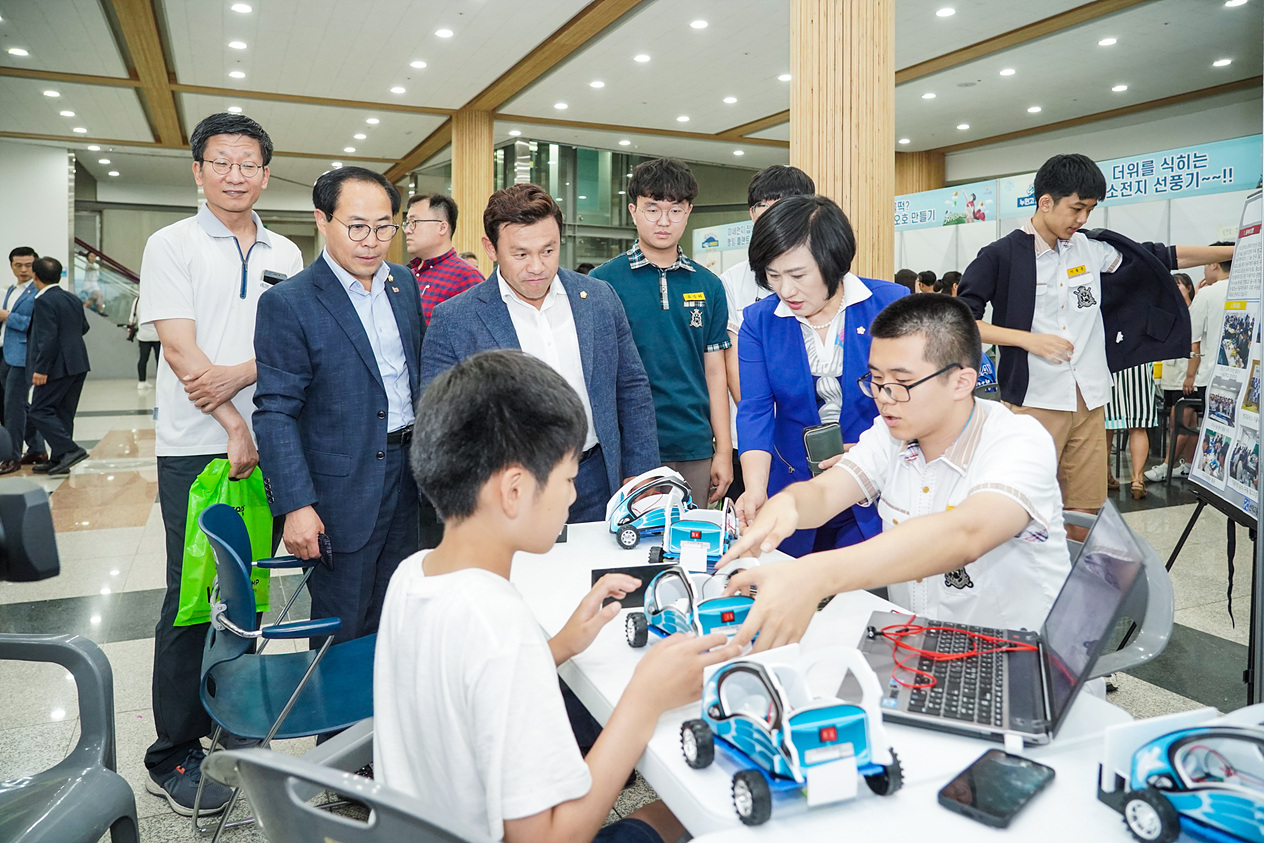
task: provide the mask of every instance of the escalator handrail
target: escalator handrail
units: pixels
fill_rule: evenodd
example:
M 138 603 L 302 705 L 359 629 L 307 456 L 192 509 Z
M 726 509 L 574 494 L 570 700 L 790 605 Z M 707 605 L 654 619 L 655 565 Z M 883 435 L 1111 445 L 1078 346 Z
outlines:
M 140 279 L 138 274 L 114 260 L 83 240 L 76 237 L 74 241 L 76 245 L 82 252 L 96 255 L 100 262 L 131 282 L 139 284 Z

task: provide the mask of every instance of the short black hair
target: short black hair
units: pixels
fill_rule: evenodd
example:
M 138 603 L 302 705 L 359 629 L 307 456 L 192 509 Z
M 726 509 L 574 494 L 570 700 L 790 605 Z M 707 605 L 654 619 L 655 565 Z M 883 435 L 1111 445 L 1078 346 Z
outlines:
M 946 272 L 943 275 L 935 285 L 935 292 L 950 295 L 954 295 L 954 289 L 960 282 L 963 273 L 954 270 Z
M 698 193 L 698 184 L 690 169 L 684 162 L 674 158 L 659 158 L 644 162 L 635 167 L 627 188 L 627 195 L 634 204 L 639 196 L 656 201 L 667 201 L 675 203 L 692 202 Z
M 977 324 L 968 306 L 957 298 L 940 295 L 913 295 L 899 298 L 885 307 L 873 320 L 869 332 L 872 339 L 895 339 L 920 333 L 925 339 L 924 358 L 937 370 L 955 363 L 966 369 L 977 370 L 981 362 L 982 348 Z
M 830 297 L 834 296 L 843 278 L 850 270 L 856 249 L 854 233 L 849 221 L 839 206 L 827 197 L 814 194 L 788 197 L 777 202 L 755 221 L 748 249 L 749 262 L 760 287 L 771 290 L 766 277 L 766 270 L 769 264 L 781 255 L 803 245 L 807 245 L 817 265 Z
M 443 219 L 449 224 L 450 232 L 454 236 L 456 228 L 458 215 L 458 207 L 452 197 L 441 193 L 413 195 L 408 201 L 408 208 L 422 201 L 427 201 L 430 211 L 438 211 Z
M 596 268 L 596 264 L 589 262 L 584 262 L 579 264 L 575 268 L 575 272 L 582 274 L 589 274 L 592 270 Z
M 495 249 L 498 245 L 500 229 L 505 225 L 532 225 L 549 218 L 556 222 L 560 238 L 564 229 L 563 215 L 560 207 L 550 193 L 539 186 L 531 183 L 516 183 L 495 192 L 490 196 L 483 214 L 484 234 Z
M 791 165 L 780 164 L 767 167 L 756 174 L 752 179 L 748 188 L 748 207 L 752 208 L 761 202 L 777 200 L 796 195 L 808 195 L 816 193 L 814 181 L 802 170 Z
M 437 377 L 426 390 L 417 407 L 410 458 L 415 481 L 443 519 L 466 518 L 476 513 L 479 492 L 492 476 L 510 466 L 522 466 L 543 486 L 556 466 L 569 456 L 581 454 L 588 427 L 580 398 L 561 375 L 544 362 L 518 350 L 493 350 L 472 355 Z
M 1196 287 L 1189 274 L 1182 272 L 1173 272 L 1171 275 L 1178 286 L 1184 289 L 1188 292 L 1191 302 L 1195 297 L 1196 291 Z
M 261 125 L 254 120 L 242 114 L 223 112 L 208 116 L 198 123 L 190 137 L 193 160 L 199 162 L 203 160 L 207 141 L 212 137 L 218 135 L 233 135 L 249 137 L 256 140 L 259 144 L 264 166 L 268 166 L 272 158 L 274 149 L 271 139 Z
M 1034 197 L 1037 201 L 1046 194 L 1050 195 L 1055 204 L 1065 197 L 1077 194 L 1081 200 L 1095 199 L 1099 201 L 1105 198 L 1107 189 L 1106 180 L 1101 170 L 1093 160 L 1082 154 L 1060 154 L 1049 158 L 1038 170 L 1033 183 Z
M 1227 272 L 1231 271 L 1232 258 L 1218 263 L 1222 271 Z M 1210 244 L 1210 246 L 1217 247 L 1222 247 L 1227 246 L 1232 247 L 1236 245 L 1230 241 L 1217 241 Z
M 312 194 L 314 207 L 323 214 L 327 220 L 332 219 L 341 191 L 343 182 L 356 181 L 376 183 L 386 191 L 390 199 L 392 217 L 398 213 L 401 205 L 401 197 L 397 188 L 380 173 L 366 168 L 351 166 L 343 167 L 327 171 L 318 178 L 314 185 Z
M 43 284 L 55 284 L 60 282 L 63 269 L 62 264 L 56 259 L 49 257 L 35 259 L 33 266 L 33 270 L 36 278 Z
M 937 275 L 935 272 L 927 270 L 918 273 L 918 281 L 919 285 L 930 287 L 934 287 L 938 280 Z
M 18 257 L 29 257 L 38 258 L 39 256 L 37 252 L 31 247 L 22 246 L 12 249 L 9 255 L 10 264 Z
M 917 293 L 918 273 L 910 269 L 905 268 L 897 271 L 894 277 L 894 282 L 904 286 L 912 293 Z

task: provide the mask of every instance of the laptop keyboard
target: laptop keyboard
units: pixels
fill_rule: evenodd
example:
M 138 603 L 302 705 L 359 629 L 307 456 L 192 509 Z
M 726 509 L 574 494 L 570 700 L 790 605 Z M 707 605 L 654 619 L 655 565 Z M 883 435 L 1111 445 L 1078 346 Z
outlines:
M 917 668 L 935 677 L 935 686 L 925 689 L 912 689 L 906 710 L 961 721 L 1001 727 L 1004 721 L 1005 653 L 997 652 L 953 661 L 938 661 L 924 655 L 918 657 Z M 974 649 L 979 642 L 964 633 L 952 630 L 967 630 L 978 634 L 1005 637 L 1003 630 L 937 622 L 944 630 L 933 629 L 925 632 L 921 650 L 946 654 L 965 653 Z

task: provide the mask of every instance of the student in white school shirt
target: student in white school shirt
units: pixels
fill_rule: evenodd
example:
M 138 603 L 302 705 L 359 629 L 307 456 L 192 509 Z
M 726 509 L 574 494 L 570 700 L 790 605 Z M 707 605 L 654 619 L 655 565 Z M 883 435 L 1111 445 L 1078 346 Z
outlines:
M 746 644 L 759 632 L 756 649 L 766 649 L 799 640 L 824 596 L 887 585 L 890 600 L 912 613 L 939 620 L 1004 628 L 1039 628 L 1070 567 L 1052 439 L 1036 420 L 1015 414 L 1001 403 L 974 399 L 981 340 L 971 312 L 962 302 L 946 296 L 919 295 L 902 297 L 886 307 L 872 322 L 869 372 L 859 384 L 876 401 L 881 417 L 835 465 L 810 481 L 794 484 L 768 501 L 756 519 L 721 562 L 754 552 L 768 552 L 796 529 L 818 526 L 849 505 L 878 505 L 884 532 L 862 543 L 743 571 L 733 576 L 726 593 L 755 590 L 756 602 L 735 641 Z

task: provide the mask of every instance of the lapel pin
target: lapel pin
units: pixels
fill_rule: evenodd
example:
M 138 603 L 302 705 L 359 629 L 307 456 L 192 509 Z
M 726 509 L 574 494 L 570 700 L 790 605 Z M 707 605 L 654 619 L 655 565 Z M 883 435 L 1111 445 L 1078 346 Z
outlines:
M 396 293 L 398 293 L 399 289 L 393 285 L 392 284 L 391 290 Z
M 865 328 L 862 326 L 858 326 L 857 329 L 857 333 L 861 335 L 865 334 Z
M 582 299 L 586 299 L 588 295 L 586 291 L 585 291 L 580 290 L 580 298 Z

